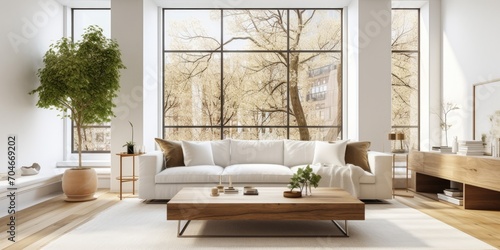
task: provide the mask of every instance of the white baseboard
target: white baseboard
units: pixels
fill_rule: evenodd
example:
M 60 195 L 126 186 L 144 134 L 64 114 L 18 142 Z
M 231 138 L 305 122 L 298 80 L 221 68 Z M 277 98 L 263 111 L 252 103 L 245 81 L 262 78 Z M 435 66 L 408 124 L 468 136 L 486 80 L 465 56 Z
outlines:
M 97 172 L 98 184 L 98 188 L 101 189 L 110 189 L 110 181 L 111 169 L 109 168 L 95 168 L 96 172 Z

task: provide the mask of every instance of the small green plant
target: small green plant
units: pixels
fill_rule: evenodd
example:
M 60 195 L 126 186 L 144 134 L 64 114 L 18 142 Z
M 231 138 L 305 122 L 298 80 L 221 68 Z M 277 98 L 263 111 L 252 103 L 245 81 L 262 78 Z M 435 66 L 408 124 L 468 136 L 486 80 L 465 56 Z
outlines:
M 134 138 L 134 134 L 133 125 L 129 120 L 129 123 L 131 127 L 131 132 L 132 138 L 131 136 L 131 141 L 126 142 L 123 146 L 124 147 L 133 146 L 135 145 Z
M 315 189 L 318 185 L 321 179 L 321 175 L 320 175 L 313 173 L 313 169 L 308 165 L 307 164 L 306 168 L 299 168 L 297 172 L 293 175 L 289 184 L 288 187 L 292 191 L 296 188 L 297 188 L 302 192 L 305 188 L 306 196 L 309 190 L 309 194 L 311 190 L 311 186 L 315 187 Z

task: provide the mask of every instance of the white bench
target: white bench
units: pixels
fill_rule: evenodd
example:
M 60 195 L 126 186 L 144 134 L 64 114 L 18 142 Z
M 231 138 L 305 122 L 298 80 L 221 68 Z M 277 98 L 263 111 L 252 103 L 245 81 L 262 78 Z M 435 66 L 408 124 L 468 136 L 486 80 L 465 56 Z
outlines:
M 7 196 L 13 192 L 15 192 L 15 212 L 37 204 L 62 193 L 62 189 L 61 180 L 64 169 L 56 169 L 48 171 L 42 172 L 36 175 L 28 176 L 15 176 L 15 186 L 11 186 L 8 180 L 4 179 L 0 180 L 0 217 L 8 215 L 9 208 L 11 205 L 11 197 Z M 9 188 L 17 188 L 15 189 L 9 190 Z

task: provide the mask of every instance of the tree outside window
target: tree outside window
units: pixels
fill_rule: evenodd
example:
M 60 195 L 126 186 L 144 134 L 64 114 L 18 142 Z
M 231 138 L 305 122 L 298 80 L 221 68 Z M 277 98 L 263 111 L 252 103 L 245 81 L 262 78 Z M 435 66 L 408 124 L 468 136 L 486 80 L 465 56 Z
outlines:
M 183 140 L 209 140 L 226 138 L 245 139 L 270 139 L 287 138 L 305 140 L 333 140 L 340 136 L 342 127 L 342 9 L 278 9 L 274 10 L 260 9 L 194 10 L 164 9 L 164 138 Z
M 419 73 L 419 9 L 393 9 L 392 12 L 392 106 L 392 127 L 394 131 L 405 133 L 409 150 L 419 148 Z

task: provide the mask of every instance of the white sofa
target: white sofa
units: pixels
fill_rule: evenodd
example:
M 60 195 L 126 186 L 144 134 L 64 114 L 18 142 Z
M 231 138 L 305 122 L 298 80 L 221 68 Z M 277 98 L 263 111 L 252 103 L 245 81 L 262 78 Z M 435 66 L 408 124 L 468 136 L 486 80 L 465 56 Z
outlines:
M 219 141 L 191 142 L 181 142 L 185 166 L 176 166 L 164 168 L 164 152 L 158 150 L 139 156 L 139 179 L 138 188 L 139 198 L 147 200 L 156 199 L 170 199 L 180 190 L 184 187 L 212 187 L 218 184 L 220 179 L 227 186 L 230 176 L 233 186 L 237 187 L 250 186 L 269 186 L 286 187 L 297 168 L 315 163 L 319 166 L 318 161 L 322 164 L 347 164 L 343 162 L 346 149 L 345 143 L 325 153 L 325 147 L 335 147 L 335 143 L 331 144 L 324 142 L 284 140 L 238 140 L 227 139 Z M 367 151 L 367 156 L 369 171 L 364 171 L 359 178 L 359 199 L 392 199 L 392 156 L 386 153 Z M 321 145 L 323 152 L 319 150 L 320 146 L 315 145 Z

